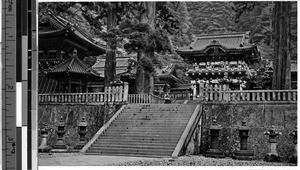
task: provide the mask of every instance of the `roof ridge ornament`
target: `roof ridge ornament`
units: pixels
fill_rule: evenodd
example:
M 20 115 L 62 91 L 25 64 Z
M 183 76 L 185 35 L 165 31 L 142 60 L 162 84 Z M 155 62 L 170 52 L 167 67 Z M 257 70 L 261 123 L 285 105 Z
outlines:
M 219 43 L 219 41 L 215 39 L 214 39 L 210 42 L 213 43 Z
M 72 56 L 74 57 L 78 57 L 77 52 L 76 48 L 75 50 L 74 48 Z

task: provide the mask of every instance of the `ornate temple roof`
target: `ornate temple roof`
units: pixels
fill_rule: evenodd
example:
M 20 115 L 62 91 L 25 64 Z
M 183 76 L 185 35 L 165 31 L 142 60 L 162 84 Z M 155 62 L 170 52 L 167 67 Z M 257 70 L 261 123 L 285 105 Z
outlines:
M 83 30 L 78 27 L 78 25 L 72 23 L 63 18 L 64 17 L 54 15 L 53 13 L 49 12 L 49 15 L 42 20 L 40 25 L 49 25 L 48 27 L 46 26 L 42 26 L 39 30 L 39 45 L 46 48 L 52 46 L 62 48 L 64 42 L 66 44 L 72 44 L 69 46 L 77 47 L 75 48 L 79 51 L 77 52 L 83 51 L 91 55 L 100 55 L 105 53 L 106 51 L 106 45 L 97 43 L 90 37 L 82 31 Z M 65 40 L 63 39 L 68 39 L 70 40 Z
M 121 77 L 125 77 L 129 78 L 134 79 L 136 75 L 136 69 L 135 64 L 132 65 L 131 70 L 128 70 L 129 67 L 131 62 L 129 61 L 131 60 L 134 62 L 136 62 L 135 58 L 131 56 L 118 56 L 120 57 L 116 57 L 116 74 Z M 175 69 L 175 65 L 174 64 L 170 64 L 170 65 L 163 66 L 162 68 L 158 68 L 158 67 L 155 68 L 156 74 L 156 76 L 160 79 L 171 79 L 177 81 L 179 81 L 175 74 L 176 74 L 174 70 Z M 97 62 L 91 67 L 100 74 L 100 76 L 104 77 L 105 59 L 102 55 L 101 57 L 98 57 Z
M 56 79 L 63 75 L 64 74 L 69 74 L 67 75 L 74 74 L 80 76 L 80 75 L 84 75 L 89 77 L 100 78 L 101 78 L 99 74 L 91 68 L 89 67 L 80 60 L 77 56 L 76 50 L 72 56 L 72 57 L 67 60 L 56 66 L 51 70 L 46 73 L 46 76 L 54 77 Z
M 206 53 L 210 46 L 211 47 L 220 47 L 222 50 L 227 51 L 251 50 L 255 48 L 258 48 L 254 45 L 249 43 L 249 32 L 245 32 L 247 33 L 237 33 L 223 34 L 207 35 L 203 35 L 195 37 L 191 44 L 188 46 L 179 48 L 177 51 L 179 54 L 194 53 Z
M 156 73 L 157 77 L 161 80 L 166 79 L 171 79 L 175 81 L 181 81 L 176 77 L 175 66 L 174 64 L 170 64 L 168 65 L 167 65 L 162 68 L 156 68 L 155 71 L 156 69 Z
M 128 71 L 129 61 L 130 57 L 116 57 L 116 74 L 118 75 L 129 74 Z M 100 76 L 104 77 L 105 63 L 105 57 L 101 56 L 102 57 L 98 57 L 97 62 L 91 67 L 98 72 Z M 132 75 L 131 73 L 130 75 Z

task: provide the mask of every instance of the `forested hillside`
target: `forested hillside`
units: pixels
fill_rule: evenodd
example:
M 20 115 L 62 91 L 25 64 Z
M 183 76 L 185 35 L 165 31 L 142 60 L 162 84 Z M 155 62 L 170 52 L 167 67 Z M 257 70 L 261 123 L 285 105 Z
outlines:
M 172 63 L 176 63 L 178 68 L 184 73 L 188 65 L 175 52 L 177 48 L 188 45 L 195 35 L 220 33 L 241 32 L 250 31 L 250 43 L 255 43 L 258 47 L 263 58 L 268 59 L 273 59 L 274 53 L 274 2 L 267 1 L 259 2 L 218 2 L 201 1 L 197 2 L 158 2 L 154 3 L 130 2 L 120 2 L 116 3 L 104 2 L 74 3 L 75 2 L 61 3 L 39 3 L 39 19 L 41 23 L 48 14 L 48 9 L 57 15 L 60 15 L 72 22 L 78 24 L 78 27 L 85 31 L 87 36 L 102 44 L 110 44 L 114 42 L 117 49 L 122 49 L 129 53 L 135 54 L 138 61 L 148 74 L 153 76 L 153 69 L 148 65 L 154 62 L 163 64 Z M 297 2 L 292 2 L 291 19 L 291 59 L 297 59 L 297 19 L 295 14 L 297 14 Z M 92 65 L 96 61 L 94 57 L 84 59 L 87 64 Z M 113 24 L 109 21 L 114 17 Z M 180 74 L 184 80 L 185 75 Z M 115 57 L 107 57 L 110 59 Z

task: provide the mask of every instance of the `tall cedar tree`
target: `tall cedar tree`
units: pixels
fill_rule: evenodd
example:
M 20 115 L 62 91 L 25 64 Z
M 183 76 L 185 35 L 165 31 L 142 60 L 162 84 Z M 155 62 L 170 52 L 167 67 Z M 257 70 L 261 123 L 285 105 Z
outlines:
M 120 29 L 123 35 L 126 39 L 126 43 L 124 45 L 126 51 L 130 53 L 133 52 L 137 53 L 137 65 L 136 82 L 136 86 L 135 93 L 152 93 L 154 84 L 153 75 L 155 74 L 155 70 L 153 66 L 154 52 L 159 52 L 170 51 L 170 42 L 168 36 L 170 34 L 174 34 L 178 28 L 176 23 L 179 23 L 170 12 L 166 2 L 138 2 L 131 5 L 135 7 L 132 11 L 132 15 L 127 16 L 120 25 Z
M 178 2 L 120 2 L 116 3 L 112 2 L 81 2 L 79 3 L 47 3 L 50 7 L 54 5 L 54 8 L 63 13 L 74 7 L 74 13 L 82 15 L 89 24 L 91 28 L 92 33 L 103 38 L 107 43 L 107 50 L 105 68 L 105 86 L 109 85 L 110 82 L 114 80 L 116 76 L 115 69 L 116 46 L 120 43 L 124 35 L 120 34 L 119 26 L 120 22 L 129 17 L 137 19 L 139 21 L 137 25 L 137 31 L 132 34 L 134 38 L 132 38 L 130 44 L 126 43 L 127 36 L 123 42 L 126 50 L 126 45 L 135 50 L 128 50 L 131 51 L 137 52 L 140 66 L 137 72 L 137 86 L 136 92 L 141 93 L 151 93 L 153 90 L 153 78 L 154 70 L 152 62 L 154 55 L 154 51 L 159 52 L 169 50 L 170 52 L 170 46 L 171 42 L 168 36 L 178 34 L 178 26 L 179 25 L 178 19 L 180 15 L 175 13 L 174 10 L 181 6 Z M 106 33 L 101 30 L 106 28 Z M 138 31 L 139 36 L 135 36 Z M 171 7 L 174 8 L 172 12 Z M 77 4 L 77 7 L 73 6 Z M 180 4 L 183 6 L 186 4 Z
M 293 40 L 291 37 L 291 20 L 293 12 L 292 9 L 292 2 L 288 1 L 276 1 L 274 6 L 273 24 L 272 22 L 273 32 L 274 53 L 273 62 L 273 68 L 272 89 L 276 90 L 283 89 L 291 89 L 291 55 L 292 51 L 291 46 L 291 41 Z M 239 18 L 244 11 L 249 11 L 253 10 L 255 6 L 255 2 L 234 2 L 237 19 Z
M 117 14 L 116 7 L 117 3 L 110 2 L 108 3 L 107 18 L 107 30 L 108 36 L 107 40 L 106 55 L 105 66 L 104 73 L 105 77 L 104 78 L 104 83 L 105 87 L 111 86 L 110 85 L 110 83 L 116 80 L 116 56 L 117 42 L 115 34 L 114 36 L 113 34 L 116 29 L 117 23 Z
M 274 64 L 274 66 L 272 88 L 276 90 L 283 89 L 291 89 L 291 66 L 290 62 L 291 58 L 291 52 L 290 54 L 291 48 L 290 49 L 291 32 L 290 28 L 291 18 L 291 2 L 287 1 L 277 1 L 279 2 L 275 2 L 274 17 L 273 25 L 274 29 L 274 43 L 275 47 Z
M 151 60 L 154 56 L 154 49 L 151 45 L 147 44 L 147 48 L 142 51 L 138 51 L 138 63 L 136 77 L 136 93 L 140 94 L 141 93 L 149 93 L 153 92 L 153 88 L 154 84 L 152 72 L 148 71 L 147 71 L 142 67 L 141 62 L 142 61 L 151 61 Z M 155 18 L 156 2 L 143 2 L 143 6 L 145 10 L 142 14 L 140 18 L 140 23 L 148 25 L 149 31 L 150 34 L 154 33 L 155 27 Z

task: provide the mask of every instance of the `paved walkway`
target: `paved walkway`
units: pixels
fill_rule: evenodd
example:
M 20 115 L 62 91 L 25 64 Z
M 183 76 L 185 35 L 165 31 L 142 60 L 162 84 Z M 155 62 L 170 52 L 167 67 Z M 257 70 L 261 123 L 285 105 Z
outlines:
M 82 155 L 80 156 L 71 156 L 61 157 L 43 158 L 39 158 L 38 163 L 39 166 L 105 166 L 115 164 L 120 164 L 128 162 L 143 160 L 152 160 L 156 158 L 137 157 L 133 157 L 115 156 L 106 156 L 86 155 Z

